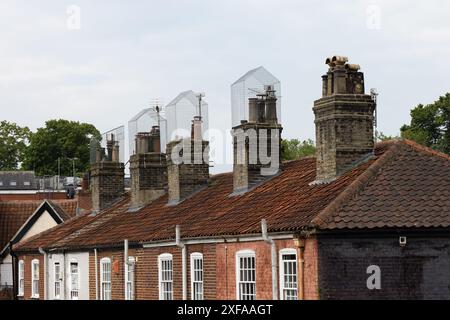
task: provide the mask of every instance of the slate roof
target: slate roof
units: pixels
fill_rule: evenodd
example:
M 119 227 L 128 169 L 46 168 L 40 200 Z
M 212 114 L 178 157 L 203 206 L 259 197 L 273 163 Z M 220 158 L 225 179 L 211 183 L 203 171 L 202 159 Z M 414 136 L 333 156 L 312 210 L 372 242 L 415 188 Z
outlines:
M 232 173 L 221 174 L 212 177 L 209 186 L 175 206 L 167 206 L 167 194 L 137 212 L 128 212 L 130 200 L 128 195 L 112 207 L 94 217 L 86 214 L 59 225 L 18 245 L 17 250 L 34 250 L 38 247 L 68 249 L 96 247 L 120 246 L 126 238 L 132 243 L 140 243 L 175 239 L 175 225 L 180 225 L 182 238 L 196 238 L 241 235 L 259 234 L 261 219 L 266 218 L 269 232 L 295 232 L 305 228 L 328 230 L 355 228 L 412 227 L 450 226 L 450 157 L 406 140 L 378 143 L 373 157 L 328 184 L 310 184 L 315 180 L 316 160 L 310 157 L 284 163 L 280 174 L 242 195 L 230 196 L 233 190 Z

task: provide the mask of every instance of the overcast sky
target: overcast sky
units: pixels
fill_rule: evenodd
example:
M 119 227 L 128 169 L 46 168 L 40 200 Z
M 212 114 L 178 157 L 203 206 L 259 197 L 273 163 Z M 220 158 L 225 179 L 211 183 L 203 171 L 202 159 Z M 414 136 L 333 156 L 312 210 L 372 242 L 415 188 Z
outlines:
M 349 56 L 349 62 L 360 64 L 365 75 L 366 91 L 373 87 L 379 89 L 378 129 L 386 134 L 398 135 L 400 126 L 409 121 L 409 110 L 419 103 L 431 103 L 450 89 L 450 1 L 317 1 L 175 0 L 120 1 L 104 0 L 68 1 L 60 0 L 48 1 L 0 0 L 0 118 L 36 129 L 49 119 L 61 118 L 92 123 L 102 132 L 123 124 L 155 98 L 168 102 L 180 92 L 185 90 L 204 91 L 209 104 L 210 126 L 228 133 L 231 126 L 230 85 L 248 70 L 262 65 L 281 81 L 283 138 L 314 138 L 313 101 L 321 96 L 321 76 L 326 70 L 325 57 L 336 54 Z M 80 8 L 80 24 L 78 29 L 74 8 Z

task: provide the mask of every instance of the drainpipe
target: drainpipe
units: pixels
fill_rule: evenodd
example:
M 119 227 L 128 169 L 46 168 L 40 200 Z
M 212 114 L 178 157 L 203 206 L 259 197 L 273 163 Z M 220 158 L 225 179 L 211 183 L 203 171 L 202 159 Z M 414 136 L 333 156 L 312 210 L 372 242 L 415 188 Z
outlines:
M 63 300 L 66 300 L 67 298 L 67 285 L 66 281 L 67 277 L 66 273 L 67 261 L 66 252 L 64 249 L 63 254 L 63 268 L 62 272 L 63 280 L 62 278 L 63 288 L 62 292 L 63 294 Z
M 267 223 L 266 219 L 262 219 L 261 224 L 262 232 L 262 236 L 264 241 L 271 245 L 271 256 L 272 278 L 272 299 L 274 300 L 278 300 L 278 289 L 277 268 L 277 250 L 275 242 L 272 238 L 268 236 L 267 227 Z
M 298 258 L 299 278 L 299 285 L 298 298 L 299 300 L 303 300 L 305 299 L 304 290 L 304 285 L 305 281 L 304 280 L 305 276 L 304 265 L 304 256 L 305 244 L 305 240 L 300 238 L 295 238 L 294 241 L 296 247 L 298 248 L 299 252 Z
M 98 282 L 98 253 L 96 247 L 94 250 L 95 269 L 95 294 L 96 300 L 99 300 Z
M 123 298 L 127 299 L 127 287 L 126 276 L 127 278 L 126 269 L 127 271 L 126 266 L 129 266 L 128 249 L 129 249 L 128 240 L 129 239 L 125 239 L 124 242 L 124 287 L 125 297 Z
M 48 270 L 47 253 L 41 248 L 43 247 L 39 247 L 39 249 L 38 249 L 40 254 L 44 255 L 44 300 L 47 300 L 47 291 L 48 279 L 49 275 Z
M 17 254 L 13 251 L 13 244 L 11 241 L 9 244 L 9 254 L 10 254 L 12 258 L 12 262 L 13 282 L 13 298 L 14 300 L 18 300 L 18 258 Z
M 187 300 L 187 251 L 186 247 L 181 241 L 180 227 L 178 224 L 176 227 L 176 245 L 182 249 L 182 298 L 183 300 Z

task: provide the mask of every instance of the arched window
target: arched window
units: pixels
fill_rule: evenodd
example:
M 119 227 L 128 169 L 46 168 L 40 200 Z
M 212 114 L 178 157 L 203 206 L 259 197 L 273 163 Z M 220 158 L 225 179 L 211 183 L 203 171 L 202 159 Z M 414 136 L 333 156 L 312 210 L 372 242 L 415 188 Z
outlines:
M 173 259 L 172 254 L 166 253 L 158 256 L 159 290 L 159 296 L 160 300 L 173 300 Z
M 135 278 L 135 258 L 130 256 L 129 258 L 128 256 L 128 263 L 125 264 L 124 273 L 125 271 L 125 299 L 128 300 L 134 300 L 134 290 L 135 284 L 134 286 Z
M 24 294 L 24 261 L 22 260 L 20 260 L 18 266 L 18 296 L 23 296 Z
M 69 267 L 70 277 L 70 299 L 73 300 L 78 300 L 79 296 L 79 286 L 80 288 L 79 279 L 80 279 L 79 272 L 80 272 L 79 267 L 78 261 L 76 259 L 72 259 L 71 258 Z
M 102 258 L 100 261 L 100 276 L 101 294 L 100 299 L 103 300 L 111 300 L 111 259 L 109 258 Z
M 297 253 L 296 249 L 291 248 L 288 248 L 280 250 L 279 255 L 280 260 L 279 265 L 280 273 L 279 271 L 280 281 L 280 300 L 297 300 L 298 296 L 297 294 L 298 286 L 298 278 L 297 257 Z
M 31 271 L 32 269 L 32 291 L 31 298 L 35 298 L 35 299 L 39 298 L 39 260 L 37 259 L 33 259 L 32 262 L 31 267 L 32 265 Z
M 53 274 L 54 280 L 53 278 L 54 286 L 54 299 L 60 299 L 61 297 L 61 272 L 61 263 L 59 262 L 54 262 L 53 267 Z
M 203 254 L 196 252 L 191 254 L 190 258 L 192 259 L 190 264 L 191 268 L 191 300 L 204 300 L 203 291 Z
M 256 300 L 256 258 L 255 251 L 251 250 L 241 250 L 236 253 L 236 291 L 238 300 Z

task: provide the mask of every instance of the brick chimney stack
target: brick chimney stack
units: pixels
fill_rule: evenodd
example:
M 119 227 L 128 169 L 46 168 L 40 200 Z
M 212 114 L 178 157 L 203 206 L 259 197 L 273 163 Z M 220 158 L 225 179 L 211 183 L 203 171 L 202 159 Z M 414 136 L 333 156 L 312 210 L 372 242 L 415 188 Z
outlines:
M 153 201 L 166 193 L 167 187 L 167 170 L 166 155 L 161 153 L 160 140 L 160 130 L 159 126 L 153 126 L 150 132 L 138 133 L 135 138 L 136 146 L 136 153 L 130 157 L 131 187 L 131 211 L 137 210 Z
M 316 154 L 317 160 L 316 183 L 331 181 L 360 162 L 372 156 L 374 148 L 374 136 L 373 132 L 375 103 L 370 95 L 364 93 L 364 74 L 359 71 L 359 65 L 347 63 L 347 57 L 339 56 L 334 56 L 325 60 L 329 68 L 327 74 L 322 76 L 322 97 L 314 102 L 313 110 L 315 115 L 316 135 L 316 143 L 317 149 Z
M 196 116 L 192 122 L 191 131 L 191 137 L 173 141 L 167 145 L 167 160 L 169 199 L 169 204 L 176 204 L 185 199 L 208 184 L 209 176 L 209 142 L 203 140 L 201 128 L 202 121 L 200 116 Z
M 264 93 L 258 94 L 256 98 L 249 98 L 249 121 L 241 120 L 241 124 L 233 128 L 233 148 L 234 154 L 233 175 L 234 193 L 240 193 L 245 192 L 270 177 L 278 173 L 280 169 L 281 159 L 281 136 L 282 128 L 277 119 L 276 104 L 277 99 L 272 86 L 266 86 Z
M 107 141 L 107 154 L 105 154 L 105 150 L 100 148 L 100 145 L 97 146 L 96 162 L 91 165 L 91 182 L 92 204 L 92 209 L 96 212 L 100 211 L 110 206 L 124 195 L 124 164 L 119 161 L 119 147 L 118 142 L 114 140 L 114 135 L 111 135 Z

